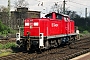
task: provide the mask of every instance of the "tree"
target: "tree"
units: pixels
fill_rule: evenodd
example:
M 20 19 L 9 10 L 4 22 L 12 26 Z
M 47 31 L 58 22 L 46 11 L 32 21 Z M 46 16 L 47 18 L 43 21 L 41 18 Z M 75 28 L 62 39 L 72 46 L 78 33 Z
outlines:
M 70 11 L 66 11 L 66 15 L 70 15 L 68 16 L 72 19 L 76 18 L 80 18 L 80 17 L 77 13 L 76 11 L 72 11 L 68 10 Z
M 63 13 L 63 5 L 58 3 L 59 2 L 55 2 L 53 6 L 51 6 L 51 12 Z M 67 7 L 66 9 L 65 7 L 65 14 L 67 14 L 69 12 Z
M 55 3 L 51 8 L 51 12 L 63 13 L 61 12 L 63 12 L 62 8 L 63 9 L 62 5 L 57 2 L 55 2 Z
M 4 6 L 0 6 L 0 12 L 8 12 L 8 8 Z
M 14 2 L 15 6 L 13 7 L 17 8 L 22 7 L 27 7 L 29 4 L 24 0 L 19 0 Z

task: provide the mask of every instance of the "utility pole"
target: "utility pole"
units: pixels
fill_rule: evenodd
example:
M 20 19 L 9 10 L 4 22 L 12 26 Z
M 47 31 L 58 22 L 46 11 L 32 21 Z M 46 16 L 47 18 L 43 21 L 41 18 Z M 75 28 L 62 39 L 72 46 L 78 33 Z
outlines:
M 89 13 L 89 18 L 90 16 L 90 11 Z
M 85 19 L 86 23 L 85 21 L 86 25 L 86 27 L 88 23 L 87 20 L 87 8 L 85 8 Z
M 9 28 L 11 24 L 11 22 L 10 24 L 11 20 L 11 16 L 10 7 L 10 0 L 8 0 L 8 19 L 9 17 L 8 24 Z
M 87 18 L 87 8 L 85 8 L 85 18 Z
M 64 0 L 63 3 L 63 14 L 65 14 L 65 2 L 67 1 Z

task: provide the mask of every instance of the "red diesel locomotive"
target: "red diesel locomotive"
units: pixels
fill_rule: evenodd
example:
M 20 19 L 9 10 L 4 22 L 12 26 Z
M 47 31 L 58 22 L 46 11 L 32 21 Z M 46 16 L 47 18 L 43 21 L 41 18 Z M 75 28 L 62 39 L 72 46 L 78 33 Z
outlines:
M 19 46 L 22 46 L 26 48 L 27 50 L 35 48 L 44 49 L 49 49 L 51 47 L 56 47 L 60 45 L 61 44 L 65 43 L 69 43 L 70 41 L 78 39 L 77 36 L 79 34 L 79 30 L 77 33 L 75 27 L 74 22 L 72 19 L 71 21 L 68 15 L 60 14 L 53 12 L 51 13 L 50 13 L 44 16 L 47 18 L 29 18 L 24 20 L 24 33 L 22 38 L 20 37 L 20 33 L 17 33 L 16 36 L 17 37 L 16 41 Z

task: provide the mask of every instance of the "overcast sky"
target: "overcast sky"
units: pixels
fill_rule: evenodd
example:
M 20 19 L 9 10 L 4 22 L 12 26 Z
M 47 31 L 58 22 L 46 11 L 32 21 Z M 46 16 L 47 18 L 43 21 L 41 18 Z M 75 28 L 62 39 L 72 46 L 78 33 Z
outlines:
M 27 0 L 25 1 L 29 3 L 29 7 L 28 5 L 29 9 L 30 10 L 41 11 L 46 13 L 47 12 L 48 13 L 49 12 L 52 5 L 54 5 L 55 2 L 59 2 L 57 3 L 62 5 L 63 4 L 63 0 Z M 88 16 L 90 12 L 90 0 L 66 0 L 66 8 L 68 8 L 68 10 L 76 11 L 79 15 L 84 16 L 85 14 L 85 8 L 87 8 L 88 12 Z M 0 6 L 3 6 L 1 5 L 6 6 L 8 5 L 8 0 L 1 0 L 0 2 Z M 14 10 L 14 2 L 18 0 L 11 0 L 11 10 Z M 43 6 L 41 6 L 39 5 L 38 7 L 39 2 L 41 4 L 43 1 Z M 42 9 L 47 9 L 45 10 Z

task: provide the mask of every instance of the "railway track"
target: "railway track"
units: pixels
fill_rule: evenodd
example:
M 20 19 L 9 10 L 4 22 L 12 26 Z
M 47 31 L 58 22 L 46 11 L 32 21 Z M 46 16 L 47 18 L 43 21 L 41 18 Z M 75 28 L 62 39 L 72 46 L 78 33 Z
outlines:
M 82 39 L 77 41 L 69 46 L 65 46 L 57 48 L 56 48 L 42 52 L 41 54 L 33 53 L 23 52 L 19 52 L 15 54 L 10 55 L 2 57 L 0 57 L 0 60 L 68 60 L 75 57 L 88 52 L 90 51 L 90 37 L 88 38 Z M 70 47 L 70 48 L 69 49 L 69 47 Z
M 0 40 L 1 45 L 2 44 L 5 44 L 9 42 L 16 42 L 15 38 L 9 38 L 11 39 L 6 40 L 8 39 L 4 39 Z

